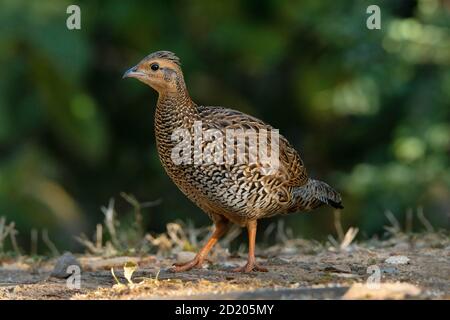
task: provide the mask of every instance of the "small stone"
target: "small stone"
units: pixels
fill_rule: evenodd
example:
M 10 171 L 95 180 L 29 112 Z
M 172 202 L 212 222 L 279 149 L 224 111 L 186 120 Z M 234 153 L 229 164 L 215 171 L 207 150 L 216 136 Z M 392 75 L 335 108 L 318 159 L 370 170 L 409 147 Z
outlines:
M 344 278 L 359 278 L 360 276 L 356 274 L 344 273 L 330 273 L 333 275 L 337 277 Z
M 350 273 L 352 272 L 350 266 L 348 265 L 343 264 L 339 264 L 334 266 L 337 271 L 339 272 L 346 273 Z
M 60 257 L 58 259 L 52 272 L 51 271 L 51 276 L 54 277 L 64 279 L 69 277 L 73 273 L 68 270 L 69 266 L 74 266 L 78 267 L 81 272 L 81 266 L 80 264 L 74 256 L 70 252 L 66 252 Z
M 229 262 L 223 262 L 218 265 L 222 268 L 228 269 L 229 268 L 235 268 L 239 266 L 238 264 Z
M 186 263 L 194 259 L 196 255 L 194 252 L 185 251 L 181 251 L 176 254 L 176 262 L 179 263 Z
M 280 265 L 284 265 L 289 264 L 289 260 L 286 259 L 281 257 L 273 257 L 268 260 L 271 264 Z
M 409 258 L 405 256 L 400 256 L 400 255 L 398 256 L 392 256 L 386 259 L 385 262 L 385 263 L 390 264 L 408 264 L 410 260 Z
M 326 271 L 330 271 L 344 273 L 352 273 L 350 266 L 343 264 L 336 264 L 334 265 L 328 265 L 323 269 Z
M 398 272 L 398 270 L 394 267 L 385 267 L 387 268 L 383 268 L 380 270 L 384 273 L 389 274 L 397 274 Z
M 288 246 L 286 247 L 285 247 L 281 249 L 281 253 L 287 255 L 293 255 L 297 253 L 298 253 L 299 250 L 296 247 Z

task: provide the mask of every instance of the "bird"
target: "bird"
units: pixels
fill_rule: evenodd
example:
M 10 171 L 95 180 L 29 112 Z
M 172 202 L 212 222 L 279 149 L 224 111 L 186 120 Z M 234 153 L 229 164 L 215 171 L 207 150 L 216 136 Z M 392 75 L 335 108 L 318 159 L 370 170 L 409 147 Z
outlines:
M 235 156 L 231 161 L 210 161 L 211 157 L 206 157 L 208 161 L 174 161 L 174 150 L 180 145 L 180 141 L 174 138 L 174 132 L 179 131 L 192 135 L 195 125 L 204 133 L 211 131 L 225 136 L 227 132 L 237 132 L 236 137 L 232 144 L 226 146 L 227 151 L 245 150 L 250 153 L 250 139 L 239 139 L 246 130 L 277 132 L 272 126 L 257 118 L 239 111 L 219 106 L 206 106 L 195 103 L 190 96 L 185 82 L 180 60 L 172 51 L 156 51 L 146 56 L 137 64 L 125 72 L 122 78 L 134 78 L 156 90 L 158 94 L 154 122 L 157 152 L 163 167 L 168 175 L 184 195 L 208 215 L 214 224 L 214 230 L 206 243 L 190 262 L 174 264 L 170 271 L 181 272 L 202 267 L 211 249 L 233 224 L 247 229 L 248 237 L 248 258 L 246 264 L 232 271 L 249 273 L 255 271 L 265 272 L 269 270 L 257 263 L 255 256 L 255 244 L 258 220 L 281 214 L 310 211 L 323 205 L 327 205 L 337 209 L 343 209 L 341 195 L 326 183 L 309 177 L 304 164 L 299 154 L 283 135 L 270 136 L 268 142 L 278 140 L 271 148 L 277 156 L 277 165 L 266 171 L 268 162 L 263 165 L 257 162 L 237 161 Z M 193 158 L 201 154 L 206 148 L 220 146 L 222 139 L 196 142 L 191 140 L 185 141 L 183 150 Z

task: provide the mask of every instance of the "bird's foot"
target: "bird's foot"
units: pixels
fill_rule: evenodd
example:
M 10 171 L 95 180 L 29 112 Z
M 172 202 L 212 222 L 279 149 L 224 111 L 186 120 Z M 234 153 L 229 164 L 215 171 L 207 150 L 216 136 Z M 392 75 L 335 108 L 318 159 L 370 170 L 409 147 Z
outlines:
M 197 255 L 194 259 L 186 263 L 175 263 L 170 270 L 172 272 L 179 272 L 188 271 L 195 268 L 202 268 L 204 260 L 205 259 L 201 258 Z
M 248 273 L 256 271 L 263 272 L 268 272 L 268 269 L 260 266 L 254 262 L 247 262 L 244 266 L 236 268 L 231 271 L 235 272 L 239 272 Z

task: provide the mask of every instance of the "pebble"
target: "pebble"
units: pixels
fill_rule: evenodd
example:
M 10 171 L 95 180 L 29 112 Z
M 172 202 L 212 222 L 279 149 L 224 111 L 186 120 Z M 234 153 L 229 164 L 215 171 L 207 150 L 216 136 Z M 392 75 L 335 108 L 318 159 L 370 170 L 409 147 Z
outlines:
M 350 273 L 352 272 L 350 266 L 343 264 L 336 264 L 334 265 L 329 265 L 325 266 L 324 270 L 327 271 L 333 271 L 343 273 Z
M 196 255 L 194 252 L 185 251 L 181 251 L 176 254 L 176 262 L 179 263 L 186 263 L 194 259 Z
M 343 273 L 342 273 L 331 273 L 332 275 L 342 278 L 358 278 L 361 277 L 357 274 Z
M 410 260 L 407 256 L 403 256 L 400 255 L 396 256 L 392 256 L 386 259 L 385 262 L 385 263 L 392 264 L 408 264 Z
M 397 274 L 400 272 L 394 267 L 385 267 L 387 268 L 383 268 L 381 269 L 383 273 L 390 274 Z
M 284 247 L 281 251 L 282 254 L 290 255 L 294 255 L 294 254 L 298 253 L 299 250 L 297 248 L 288 246 L 289 247 Z
M 235 263 L 227 262 L 222 262 L 224 263 L 220 263 L 220 267 L 223 268 L 227 269 L 228 268 L 237 268 L 239 265 Z
M 77 266 L 80 270 L 81 271 L 81 266 L 77 259 L 70 252 L 66 252 L 61 256 L 57 260 L 53 270 L 50 275 L 53 277 L 64 279 L 69 277 L 72 273 L 68 271 L 69 266 Z

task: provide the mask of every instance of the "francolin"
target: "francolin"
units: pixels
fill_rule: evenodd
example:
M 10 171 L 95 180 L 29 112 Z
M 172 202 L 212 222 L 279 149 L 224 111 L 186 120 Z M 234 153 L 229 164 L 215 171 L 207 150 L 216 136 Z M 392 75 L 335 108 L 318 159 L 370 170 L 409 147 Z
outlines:
M 155 89 L 158 93 L 158 98 L 155 116 L 155 130 L 157 150 L 163 166 L 169 176 L 182 192 L 211 218 L 215 226 L 214 232 L 192 261 L 182 264 L 175 264 L 171 271 L 179 272 L 201 267 L 210 250 L 226 232 L 231 223 L 247 228 L 249 245 L 248 260 L 244 266 L 234 270 L 246 272 L 268 270 L 255 263 L 255 240 L 258 220 L 276 215 L 299 211 L 309 211 L 325 204 L 338 208 L 342 208 L 340 195 L 325 182 L 309 178 L 302 160 L 297 152 L 283 136 L 279 135 L 277 145 L 268 150 L 278 151 L 277 169 L 264 172 L 262 163 L 245 161 L 211 161 L 174 163 L 173 151 L 180 143 L 172 136 L 176 130 L 184 129 L 192 133 L 194 125 L 200 123 L 202 132 L 212 129 L 226 136 L 226 131 L 232 129 L 242 135 L 247 130 L 273 132 L 274 128 L 259 119 L 232 109 L 198 105 L 191 99 L 186 87 L 179 58 L 173 53 L 168 51 L 158 51 L 147 56 L 135 66 L 124 73 L 123 78 L 135 78 Z M 244 139 L 236 139 L 237 143 L 226 149 L 233 155 L 243 150 L 247 152 L 252 149 L 249 141 L 244 135 Z M 201 151 L 207 147 L 207 142 L 201 140 L 201 145 L 196 148 Z M 191 151 L 196 142 L 191 140 L 188 145 Z M 198 156 L 194 150 L 193 157 Z M 221 143 L 222 139 L 215 143 Z

